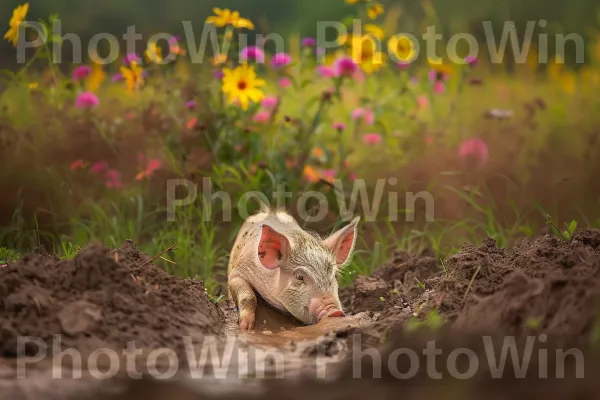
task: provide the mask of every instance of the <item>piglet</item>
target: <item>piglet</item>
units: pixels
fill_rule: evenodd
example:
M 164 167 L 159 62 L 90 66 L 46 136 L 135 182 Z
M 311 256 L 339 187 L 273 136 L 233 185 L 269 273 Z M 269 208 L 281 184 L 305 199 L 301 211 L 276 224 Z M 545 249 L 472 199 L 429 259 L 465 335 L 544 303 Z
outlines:
M 256 293 L 276 309 L 289 314 L 308 325 L 316 324 L 325 317 L 345 317 L 339 300 L 337 274 L 350 260 L 355 246 L 360 216 L 356 216 L 349 224 L 324 239 L 315 233 L 302 229 L 294 218 L 283 210 L 272 210 L 264 205 L 258 213 L 247 218 L 240 228 L 232 249 L 228 266 L 228 295 L 235 303 L 239 310 L 239 325 L 241 330 L 253 330 L 255 326 L 255 313 L 257 305 Z

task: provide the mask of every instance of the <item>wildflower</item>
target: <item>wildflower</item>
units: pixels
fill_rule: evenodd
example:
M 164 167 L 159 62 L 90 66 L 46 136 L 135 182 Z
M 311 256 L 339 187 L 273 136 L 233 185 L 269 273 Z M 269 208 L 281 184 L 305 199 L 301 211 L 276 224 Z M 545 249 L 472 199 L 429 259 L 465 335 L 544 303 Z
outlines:
M 459 147 L 458 156 L 464 160 L 473 160 L 480 166 L 484 165 L 488 159 L 488 147 L 485 141 L 481 139 L 477 138 L 474 138 L 463 141 Z
M 370 133 L 363 135 L 363 142 L 366 144 L 370 145 L 379 144 L 382 140 L 382 138 L 380 134 L 374 133 Z
M 102 172 L 108 168 L 108 164 L 104 161 L 100 161 L 95 163 L 90 167 L 90 171 L 95 174 L 98 175 Z
M 12 16 L 9 22 L 9 30 L 5 34 L 3 38 L 11 42 L 16 48 L 19 37 L 19 29 L 20 25 L 24 20 L 28 12 L 29 6 L 29 2 L 17 7 L 13 11 Z
M 171 37 L 168 41 L 169 45 L 169 52 L 177 55 L 185 55 L 186 53 L 184 49 L 179 45 L 179 37 Z
M 313 167 L 309 165 L 305 165 L 303 172 L 303 178 L 308 181 L 314 183 L 318 182 L 320 178 L 318 173 Z
M 260 123 L 265 123 L 269 121 L 270 117 L 270 113 L 266 111 L 260 111 L 256 113 L 253 118 L 253 121 Z
M 364 29 L 366 34 L 372 35 L 373 36 L 378 39 L 381 40 L 385 37 L 385 33 L 383 29 L 379 26 L 374 24 L 365 24 Z
M 278 101 L 277 97 L 273 96 L 266 96 L 262 101 L 261 106 L 267 109 L 272 109 L 277 106 L 278 102 Z
M 196 125 L 197 123 L 197 119 L 198 118 L 194 117 L 189 120 L 188 120 L 186 124 L 186 128 L 189 130 L 193 129 Z
M 271 63 L 273 68 L 279 69 L 284 67 L 290 64 L 291 62 L 291 57 L 289 54 L 281 52 L 274 55 L 272 60 Z
M 118 171 L 114 169 L 111 169 L 106 172 L 105 177 L 106 181 L 105 182 L 105 186 L 108 188 L 118 188 L 122 187 L 122 185 L 120 179 L 120 175 Z
M 428 79 L 429 79 L 431 83 L 447 81 L 449 77 L 446 73 L 432 69 L 432 70 L 429 71 L 428 75 Z
M 143 72 L 136 62 L 132 62 L 129 68 L 122 66 L 120 69 L 121 73 L 126 84 L 127 91 L 130 92 L 135 89 L 139 89 L 143 81 Z
M 70 165 L 70 169 L 73 170 L 82 169 L 86 167 L 88 165 L 82 160 L 80 159 L 75 161 Z
M 369 2 L 372 0 L 346 0 L 344 1 L 348 4 L 352 4 L 363 3 Z
M 74 81 L 78 81 L 82 80 L 92 73 L 92 71 L 90 67 L 86 65 L 81 65 L 83 66 L 79 66 L 73 71 L 72 78 Z
M 124 60 L 124 64 L 128 65 L 132 63 L 141 63 L 142 59 L 136 54 L 134 53 L 130 53 L 126 55 Z
M 346 130 L 346 125 L 344 123 L 340 122 L 336 122 L 334 123 L 333 124 L 333 129 L 334 129 L 339 132 Z
M 150 44 L 149 42 L 145 52 L 146 58 L 150 61 L 157 63 L 160 63 L 162 60 L 162 50 L 155 42 L 151 42 Z
M 98 106 L 99 102 L 98 98 L 94 93 L 90 92 L 81 92 L 83 93 L 79 94 L 76 100 L 76 106 L 79 108 L 90 108 Z
M 315 39 L 311 37 L 307 37 L 303 39 L 301 43 L 303 47 L 315 47 L 317 43 L 316 39 Z
M 397 62 L 409 63 L 412 62 L 416 55 L 415 47 L 411 39 L 406 35 L 398 35 L 391 38 L 388 42 L 388 50 L 395 58 Z
M 92 92 L 97 90 L 105 79 L 106 75 L 101 65 L 99 64 L 95 64 L 91 69 L 90 75 L 87 79 L 86 84 L 86 90 Z
M 313 158 L 322 159 L 325 155 L 325 153 L 323 149 L 319 147 L 314 147 L 311 151 L 311 155 Z
M 185 105 L 188 110 L 194 109 L 196 105 L 196 102 L 193 100 L 187 101 Z
M 222 70 L 215 70 L 214 72 L 213 70 L 213 75 L 216 79 L 221 80 L 224 76 L 224 74 Z
M 337 171 L 334 169 L 327 169 L 321 171 L 320 174 L 321 179 L 322 179 L 330 183 L 333 183 L 333 181 L 335 178 L 337 174 Z
M 435 81 L 433 84 L 433 92 L 437 94 L 440 94 L 445 92 L 445 86 L 444 82 L 440 81 Z
M 448 80 L 449 76 L 452 71 L 452 67 L 444 64 L 440 61 L 437 61 L 430 59 L 428 61 L 430 65 L 431 69 L 428 76 L 431 82 L 433 82 L 437 80 L 444 81 Z
M 333 67 L 337 76 L 341 76 L 350 77 L 354 75 L 358 68 L 358 66 L 351 57 L 343 56 L 335 60 Z
M 232 11 L 228 9 L 213 8 L 214 16 L 209 17 L 206 19 L 206 23 L 211 23 L 218 27 L 224 27 L 230 25 L 236 28 L 246 28 L 251 30 L 255 29 L 253 24 L 249 19 L 241 18 L 238 11 Z
M 248 46 L 241 50 L 240 57 L 242 61 L 246 61 L 250 60 L 255 61 L 262 63 L 264 62 L 265 55 L 263 50 L 260 47 L 256 46 Z
M 223 71 L 224 72 L 222 91 L 228 95 L 228 100 L 231 105 L 236 100 L 238 100 L 243 110 L 247 110 L 250 101 L 257 102 L 261 101 L 265 94 L 258 88 L 265 85 L 265 81 L 258 78 L 254 69 L 246 64 L 242 64 L 233 70 L 226 67 Z
M 382 5 L 378 3 L 375 3 L 368 8 L 367 13 L 368 17 L 373 20 L 375 19 L 384 12 L 384 9 Z
M 30 90 L 34 90 L 38 88 L 39 84 L 36 82 L 33 82 L 29 83 L 28 87 Z
M 113 82 L 117 82 L 123 80 L 123 74 L 120 72 L 112 75 L 112 78 L 111 78 Z
M 162 164 L 159 159 L 150 159 L 147 164 L 145 169 L 141 171 L 136 175 L 135 179 L 139 181 L 140 180 L 150 177 L 154 172 L 155 171 L 161 168 Z
M 478 64 L 478 59 L 474 56 L 468 56 L 465 58 L 465 62 L 472 67 L 476 67 Z
M 325 65 L 320 65 L 317 67 L 317 71 L 320 76 L 326 78 L 331 78 L 336 76 L 336 71 L 333 67 Z
M 401 70 L 406 70 L 410 65 L 409 63 L 400 61 L 396 63 L 397 68 Z
M 429 105 L 429 101 L 428 97 L 424 95 L 421 95 L 417 97 L 417 104 L 419 108 L 424 109 L 428 107 Z
M 280 87 L 285 88 L 287 88 L 291 86 L 292 84 L 292 80 L 286 77 L 282 77 L 279 81 L 278 84 L 279 82 Z
M 352 119 L 356 121 L 361 119 L 369 125 L 372 125 L 374 122 L 374 115 L 373 111 L 370 110 L 365 108 L 360 107 L 353 110 L 351 115 Z
M 368 37 L 352 37 L 350 44 L 350 53 L 354 61 L 358 64 L 365 73 L 369 74 L 380 69 L 383 62 L 383 55 L 377 48 L 374 40 Z
M 212 64 L 216 66 L 219 65 L 224 64 L 228 59 L 227 55 L 225 54 L 217 54 L 215 57 L 211 58 L 211 60 Z

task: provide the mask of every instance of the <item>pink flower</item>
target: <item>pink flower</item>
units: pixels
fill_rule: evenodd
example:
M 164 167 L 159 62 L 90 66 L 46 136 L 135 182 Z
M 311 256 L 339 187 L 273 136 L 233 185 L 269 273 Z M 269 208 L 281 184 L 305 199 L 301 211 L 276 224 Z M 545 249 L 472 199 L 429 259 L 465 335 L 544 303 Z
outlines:
M 99 102 L 99 100 L 97 96 L 93 93 L 89 92 L 81 92 L 83 93 L 79 94 L 76 100 L 76 106 L 79 108 L 89 108 L 98 106 Z
M 374 133 L 370 133 L 363 135 L 363 142 L 366 144 L 370 145 L 379 144 L 382 140 L 382 138 L 380 134 Z
M 112 75 L 112 81 L 115 82 L 121 81 L 123 78 L 123 77 L 122 73 L 118 72 L 120 73 L 114 73 L 116 74 Z
M 410 65 L 410 63 L 408 63 L 400 61 L 396 63 L 397 68 L 401 70 L 407 70 Z
M 265 96 L 262 101 L 261 104 L 265 109 L 272 109 L 277 106 L 278 102 L 278 101 L 277 97 L 273 96 Z
M 350 180 L 354 180 L 353 181 L 357 179 L 357 174 L 353 172 L 350 172 L 348 176 Z
M 353 110 L 351 115 L 352 119 L 356 121 L 361 119 L 369 125 L 372 125 L 374 122 L 374 115 L 373 111 L 370 110 L 365 108 L 360 107 Z
M 125 56 L 124 63 L 125 65 L 129 65 L 130 63 L 135 62 L 139 64 L 142 60 L 141 59 L 137 54 L 133 53 L 130 53 Z
M 334 65 L 334 69 L 337 76 L 353 77 L 358 68 L 358 66 L 351 57 L 346 56 L 342 56 L 335 60 Z
M 86 65 L 82 65 L 75 68 L 72 78 L 75 81 L 83 80 L 85 78 L 92 72 L 90 67 Z
M 283 88 L 287 88 L 291 86 L 292 84 L 292 80 L 286 77 L 282 77 L 279 81 L 279 85 Z
M 332 78 L 336 76 L 336 70 L 332 67 L 324 65 L 320 65 L 317 67 L 317 71 L 321 77 L 328 78 Z
M 440 94 L 445 92 L 445 86 L 444 82 L 440 81 L 436 81 L 433 85 L 433 92 L 437 94 Z
M 302 40 L 302 46 L 305 47 L 315 47 L 317 43 L 316 39 L 311 37 L 307 37 Z
M 434 82 L 443 81 L 441 82 L 448 80 L 449 77 L 448 74 L 433 69 L 429 71 L 428 76 L 429 79 L 431 83 L 436 83 Z
M 474 56 L 469 56 L 465 58 L 465 62 L 472 67 L 476 67 L 478 65 L 478 61 L 476 57 Z
M 222 70 L 216 70 L 214 72 L 213 70 L 213 75 L 216 79 L 220 79 L 219 80 L 223 78 L 224 74 Z
M 429 105 L 429 101 L 428 97 L 424 95 L 421 95 L 417 97 L 417 103 L 419 107 L 419 108 L 423 109 L 428 107 Z
M 265 56 L 264 52 L 260 47 L 256 46 L 248 46 L 243 49 L 240 53 L 241 60 L 246 61 L 250 60 L 259 62 L 264 63 Z
M 321 175 L 323 178 L 334 179 L 337 173 L 338 172 L 334 169 L 326 169 L 328 170 L 323 170 L 321 171 Z
M 289 54 L 281 52 L 282 53 L 276 53 L 273 57 L 271 62 L 272 66 L 272 67 L 277 69 L 282 68 L 290 64 L 291 62 L 291 57 Z
M 477 138 L 472 138 L 462 142 L 459 148 L 458 154 L 462 159 L 466 161 L 470 160 L 474 160 L 477 165 L 482 166 L 486 164 L 488 159 L 488 147 L 485 141 L 481 139 Z
M 256 113 L 253 118 L 253 121 L 260 123 L 265 123 L 269 121 L 270 117 L 270 116 L 269 112 L 265 111 L 260 111 Z
M 194 100 L 189 100 L 191 101 L 186 102 L 186 108 L 189 110 L 193 109 L 194 107 L 195 109 L 196 103 Z
M 95 162 L 90 168 L 90 171 L 95 174 L 98 175 L 102 172 L 106 170 L 108 167 L 108 165 L 106 161 Z
M 347 125 L 341 122 L 335 122 L 334 124 L 333 122 L 333 127 L 336 131 L 341 132 L 345 130 Z
M 139 181 L 143 179 L 152 176 L 153 172 L 161 168 L 162 164 L 159 159 L 150 159 L 146 165 L 146 167 L 136 175 L 135 179 Z M 138 156 L 138 160 L 143 163 L 145 159 L 145 155 L 141 154 Z
M 114 169 L 111 169 L 106 172 L 105 177 L 106 181 L 105 182 L 105 186 L 108 188 L 118 188 L 122 187 L 122 185 L 120 179 L 120 175 L 118 171 Z

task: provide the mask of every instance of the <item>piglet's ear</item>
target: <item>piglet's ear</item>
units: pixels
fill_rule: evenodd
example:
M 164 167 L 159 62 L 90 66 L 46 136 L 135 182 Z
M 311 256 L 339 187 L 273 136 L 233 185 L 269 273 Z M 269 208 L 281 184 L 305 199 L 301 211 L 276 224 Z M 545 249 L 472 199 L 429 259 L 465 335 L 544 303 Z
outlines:
M 280 265 L 287 257 L 289 255 L 290 245 L 287 237 L 265 224 L 262 228 L 262 232 L 258 248 L 258 258 L 263 266 L 268 269 L 274 269 L 280 266 Z
M 334 253 L 336 260 L 339 266 L 342 266 L 348 262 L 355 246 L 357 235 L 357 226 L 360 220 L 360 216 L 357 216 L 346 226 L 340 229 L 324 240 L 324 244 Z

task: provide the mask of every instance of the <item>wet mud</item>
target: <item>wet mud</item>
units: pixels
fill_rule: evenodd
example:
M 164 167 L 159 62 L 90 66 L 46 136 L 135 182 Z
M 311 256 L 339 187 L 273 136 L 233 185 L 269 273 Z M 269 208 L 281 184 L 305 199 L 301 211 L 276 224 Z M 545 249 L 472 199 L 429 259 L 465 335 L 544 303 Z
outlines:
M 600 398 L 600 359 L 597 348 L 600 340 L 600 230 L 580 229 L 569 242 L 549 235 L 533 240 L 524 240 L 512 249 L 500 249 L 490 237 L 478 245 L 466 244 L 459 253 L 441 262 L 429 250 L 413 256 L 399 249 L 388 263 L 339 292 L 347 318 L 327 318 L 317 325 L 306 326 L 260 302 L 255 332 L 242 333 L 237 330 L 237 311 L 230 302 L 211 303 L 200 282 L 173 277 L 153 266 L 149 257 L 139 253 L 129 241 L 115 252 L 94 243 L 70 261 L 59 261 L 46 254 L 32 255 L 0 269 L 0 347 L 3 356 L 0 366 L 0 389 L 14 398 L 67 398 L 112 399 L 313 398 L 409 398 L 475 399 L 484 396 L 506 399 L 550 397 L 591 399 Z M 135 379 L 122 370 L 107 383 L 84 373 L 84 379 L 53 379 L 49 375 L 51 359 L 42 360 L 29 370 L 27 379 L 17 379 L 16 355 L 35 355 L 34 349 L 16 346 L 19 336 L 37 336 L 50 346 L 54 334 L 61 334 L 65 348 L 75 348 L 87 353 L 102 345 L 121 350 L 132 340 L 148 354 L 154 349 L 167 349 L 179 356 L 177 373 L 163 381 L 155 380 L 157 370 L 166 370 L 168 358 L 142 357 L 136 361 L 142 373 Z M 221 359 L 228 349 L 243 349 L 248 358 L 235 351 L 226 371 L 210 356 L 192 358 L 197 367 L 206 367 L 203 374 L 194 373 L 186 350 L 205 348 L 209 337 Z M 502 353 L 514 345 L 514 351 L 500 369 Z M 263 354 L 270 351 L 282 357 L 281 363 Z M 434 360 L 427 351 L 433 344 L 438 353 Z M 192 338 L 190 347 L 181 342 L 185 335 Z

